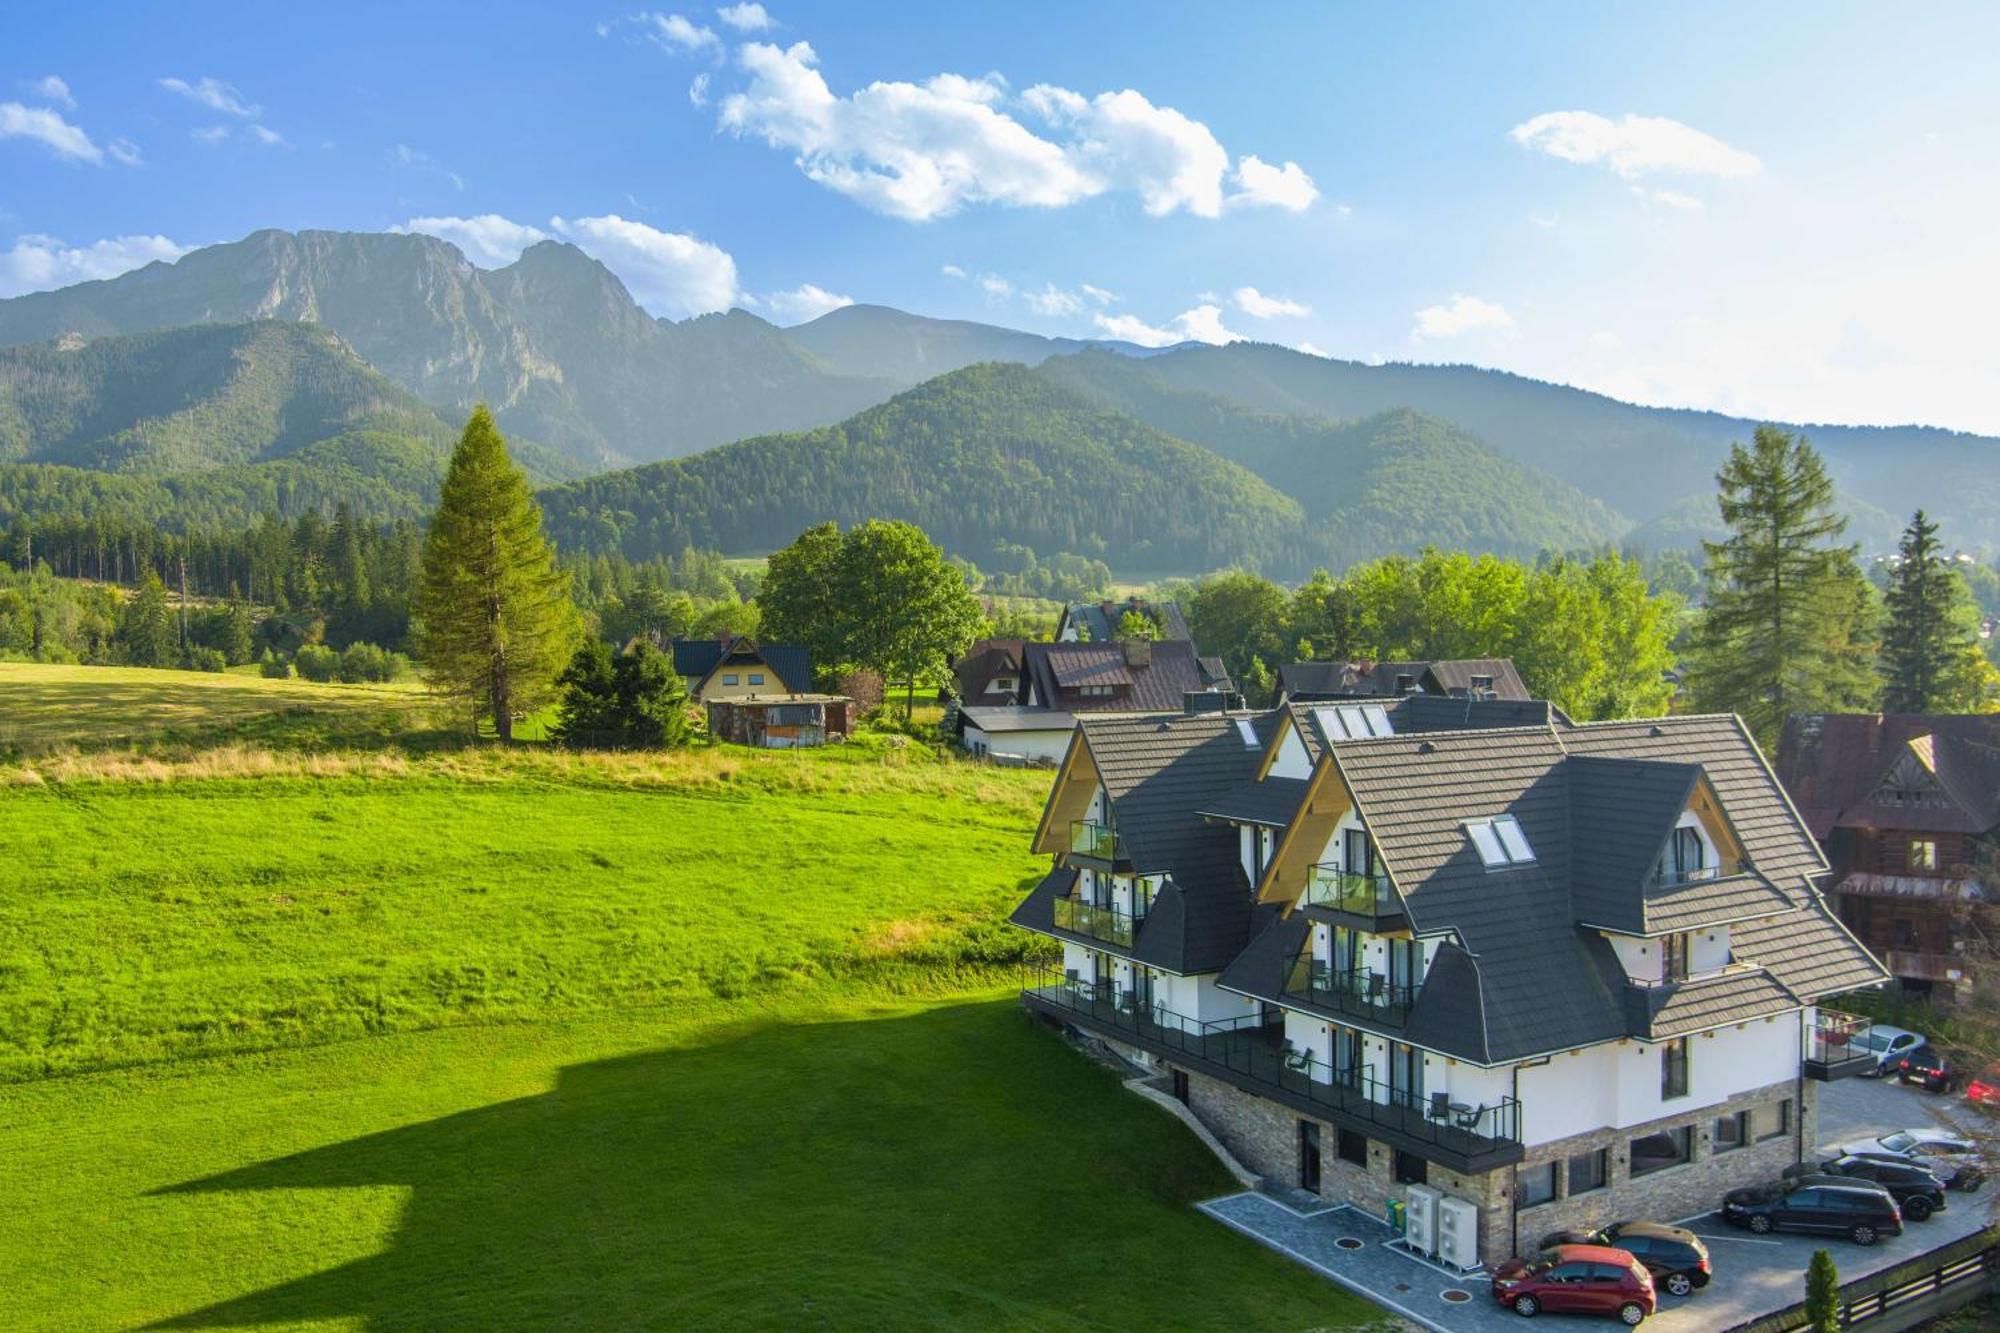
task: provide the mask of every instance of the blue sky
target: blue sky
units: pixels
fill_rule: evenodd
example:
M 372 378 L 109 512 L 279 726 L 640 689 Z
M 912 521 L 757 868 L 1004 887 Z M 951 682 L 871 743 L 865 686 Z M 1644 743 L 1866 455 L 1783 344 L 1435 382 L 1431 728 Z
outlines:
M 2000 433 L 1993 321 L 1999 306 L 2000 6 L 1929 6 L 1919 13 L 1836 5 L 1500 6 L 755 4 L 637 9 L 406 3 L 393 6 L 9 6 L 0 16 L 0 295 L 65 284 L 267 227 L 434 230 L 492 267 L 539 234 L 574 241 L 616 270 L 651 309 L 673 318 L 737 303 L 786 324 L 847 298 L 1073 336 L 1260 338 L 1348 358 L 1478 362 L 1656 403 L 1810 420 L 1937 423 Z

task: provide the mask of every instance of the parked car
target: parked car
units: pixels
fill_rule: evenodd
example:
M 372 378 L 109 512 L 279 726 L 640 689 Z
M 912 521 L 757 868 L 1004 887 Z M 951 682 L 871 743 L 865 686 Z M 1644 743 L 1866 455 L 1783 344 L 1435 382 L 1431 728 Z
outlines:
M 1947 1206 L 1944 1185 L 1933 1172 L 1914 1162 L 1876 1158 L 1842 1156 L 1816 1165 L 1806 1164 L 1787 1168 L 1784 1173 L 1786 1179 L 1801 1180 L 1811 1179 L 1834 1184 L 1858 1182 L 1880 1185 L 1894 1198 L 1907 1220 L 1920 1223 Z
M 1502 1265 L 1491 1280 L 1494 1300 L 1526 1317 L 1548 1312 L 1615 1315 L 1627 1326 L 1636 1326 L 1655 1311 L 1657 1298 L 1651 1276 L 1638 1258 L 1622 1249 L 1604 1246 L 1561 1244 L 1531 1260 L 1515 1258 Z
M 1855 1054 L 1864 1054 L 1872 1057 L 1874 1064 L 1863 1073 L 1871 1078 L 1895 1072 L 1896 1063 L 1911 1048 L 1923 1042 L 1923 1038 L 1918 1034 L 1908 1030 L 1886 1025 L 1875 1025 L 1852 1039 L 1850 1045 Z
M 1928 1091 L 1942 1093 L 1954 1089 L 1961 1081 L 1958 1071 L 1942 1052 L 1926 1041 L 1909 1050 L 1897 1063 L 1897 1071 L 1900 1081 L 1906 1084 L 1919 1083 Z
M 1964 1094 L 1967 1100 L 1987 1110 L 2000 1110 L 2000 1066 L 1992 1066 L 1967 1081 Z
M 1902 1215 L 1892 1196 L 1879 1186 L 1856 1182 L 1822 1183 L 1817 1177 L 1735 1190 L 1726 1195 L 1721 1213 L 1725 1222 L 1761 1234 L 1778 1230 L 1843 1235 L 1859 1245 L 1873 1245 L 1884 1235 L 1901 1235 Z
M 1978 1189 L 1985 1179 L 1984 1164 L 1977 1145 L 1964 1136 L 1932 1126 L 1901 1130 L 1877 1138 L 1858 1140 L 1839 1146 L 1838 1154 L 1868 1157 L 1884 1157 L 1915 1162 L 1932 1171 L 1950 1189 L 1970 1192 Z
M 1712 1277 L 1711 1257 L 1704 1243 L 1691 1231 L 1654 1222 L 1630 1221 L 1615 1223 L 1594 1231 L 1561 1231 L 1544 1238 L 1538 1247 L 1545 1251 L 1567 1244 L 1597 1245 L 1623 1250 L 1641 1261 L 1653 1278 L 1656 1286 L 1675 1296 L 1685 1296 L 1709 1283 Z

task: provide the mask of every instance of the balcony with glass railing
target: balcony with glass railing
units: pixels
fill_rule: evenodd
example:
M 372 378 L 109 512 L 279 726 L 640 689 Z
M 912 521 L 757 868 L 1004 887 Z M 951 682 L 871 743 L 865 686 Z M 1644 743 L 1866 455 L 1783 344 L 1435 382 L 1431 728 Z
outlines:
M 1388 1026 L 1400 1026 L 1406 1022 L 1418 991 L 1418 986 L 1393 982 L 1383 973 L 1363 968 L 1337 969 L 1330 963 L 1304 954 L 1292 965 L 1283 987 L 1283 997 L 1322 1011 Z
M 1148 1050 L 1174 1063 L 1418 1153 L 1458 1171 L 1480 1172 L 1521 1160 L 1519 1101 L 1510 1097 L 1474 1104 L 1455 1101 L 1450 1093 L 1417 1091 L 1390 1085 L 1364 1068 L 1337 1068 L 1283 1039 L 1283 1024 L 1266 1023 L 1260 1014 L 1203 1022 L 1156 1005 L 1143 1005 L 1131 991 L 1037 970 L 1029 975 L 1021 995 L 1029 1007 L 1101 1036 Z
M 1061 897 L 1053 901 L 1053 923 L 1057 929 L 1085 936 L 1127 949 L 1133 947 L 1137 931 L 1144 921 L 1144 912 L 1132 913 L 1113 906 L 1097 906 L 1071 897 Z
M 1880 1053 L 1871 1048 L 1872 1020 L 1857 1015 L 1821 1008 L 1806 1029 L 1802 1071 L 1806 1077 L 1821 1081 L 1831 1081 L 1870 1071 L 1876 1064 Z
M 1728 878 L 1743 873 L 1748 864 L 1735 857 L 1724 857 L 1718 861 L 1692 866 L 1659 865 L 1655 867 L 1651 880 L 1654 886 L 1671 888 Z
M 1099 863 L 1107 868 L 1129 864 L 1123 841 L 1113 827 L 1095 821 L 1077 820 L 1070 823 L 1069 855 L 1071 859 L 1081 859 Z
M 1341 924 L 1354 925 L 1374 933 L 1379 933 L 1405 925 L 1405 911 L 1401 898 L 1391 886 L 1386 874 L 1351 872 L 1331 862 L 1315 864 L 1308 873 L 1303 901 L 1304 906 L 1333 916 Z

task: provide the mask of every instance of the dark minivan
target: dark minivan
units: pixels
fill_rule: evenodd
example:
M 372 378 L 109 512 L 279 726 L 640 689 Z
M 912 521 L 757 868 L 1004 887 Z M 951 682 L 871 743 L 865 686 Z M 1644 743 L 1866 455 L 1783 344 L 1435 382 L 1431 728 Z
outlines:
M 1893 1198 L 1879 1186 L 1860 1183 L 1825 1184 L 1814 1180 L 1738 1189 L 1727 1194 L 1720 1214 L 1725 1222 L 1761 1234 L 1776 1230 L 1842 1235 L 1861 1245 L 1873 1245 L 1881 1236 L 1902 1234 L 1902 1214 Z
M 1679 1297 L 1708 1285 L 1713 1275 L 1709 1253 L 1700 1238 L 1685 1229 L 1654 1222 L 1628 1221 L 1615 1223 L 1595 1231 L 1562 1231 L 1543 1238 L 1540 1248 L 1545 1251 L 1563 1244 L 1592 1244 L 1621 1249 L 1639 1260 L 1652 1276 L 1657 1287 Z

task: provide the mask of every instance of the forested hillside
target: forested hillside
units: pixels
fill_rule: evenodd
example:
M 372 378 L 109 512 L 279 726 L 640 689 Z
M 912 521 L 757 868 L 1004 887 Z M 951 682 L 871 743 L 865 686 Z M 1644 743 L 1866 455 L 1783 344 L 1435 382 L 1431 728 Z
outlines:
M 619 550 L 635 559 L 673 553 L 688 545 L 734 551 L 773 550 L 814 522 L 895 518 L 917 523 L 948 550 L 977 560 L 1003 543 L 1100 556 L 1122 570 L 1188 572 L 1244 561 L 1290 564 L 1304 539 L 1300 506 L 1236 464 L 1079 397 L 1017 365 L 980 365 L 942 376 L 832 428 L 745 441 L 700 455 L 555 487 L 541 495 L 550 528 L 560 545 Z

